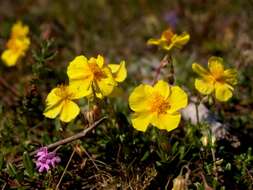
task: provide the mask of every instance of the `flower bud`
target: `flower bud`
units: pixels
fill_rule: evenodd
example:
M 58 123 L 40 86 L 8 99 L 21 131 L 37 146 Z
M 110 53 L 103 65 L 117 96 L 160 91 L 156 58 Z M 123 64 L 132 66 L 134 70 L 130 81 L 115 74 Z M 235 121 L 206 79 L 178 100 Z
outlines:
M 95 120 L 96 122 L 96 120 L 99 116 L 100 115 L 100 111 L 101 111 L 98 106 L 94 105 L 92 109 L 88 111 L 85 112 L 85 117 L 89 123 L 94 123 Z
M 205 147 L 209 144 L 213 146 L 215 144 L 216 140 L 215 136 L 213 134 L 210 138 L 208 135 L 205 135 L 201 137 L 201 141 L 204 147 Z
M 186 180 L 183 176 L 179 175 L 178 177 L 173 180 L 173 186 L 172 190 L 187 190 L 188 188 L 187 187 Z
M 208 136 L 206 135 L 201 137 L 201 141 L 204 147 L 206 147 L 208 144 Z

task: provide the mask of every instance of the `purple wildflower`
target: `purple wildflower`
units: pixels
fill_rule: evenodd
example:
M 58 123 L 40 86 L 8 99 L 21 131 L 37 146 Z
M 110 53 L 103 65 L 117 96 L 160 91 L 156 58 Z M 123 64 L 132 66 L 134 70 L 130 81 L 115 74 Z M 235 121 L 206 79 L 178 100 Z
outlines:
M 36 167 L 37 167 L 39 172 L 48 171 L 52 166 L 52 168 L 56 166 L 55 165 L 61 161 L 60 157 L 56 155 L 56 152 L 48 152 L 48 149 L 45 147 L 41 147 L 43 148 L 40 148 L 35 156 L 37 160 L 36 161 Z

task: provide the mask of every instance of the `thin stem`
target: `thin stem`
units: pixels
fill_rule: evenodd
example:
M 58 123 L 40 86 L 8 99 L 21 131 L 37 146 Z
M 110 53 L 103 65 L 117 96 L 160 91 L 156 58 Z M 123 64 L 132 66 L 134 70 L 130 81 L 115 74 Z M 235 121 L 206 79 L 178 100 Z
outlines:
M 212 152 L 213 165 L 216 179 L 218 179 L 218 175 L 217 170 L 216 161 L 215 150 L 212 146 L 211 148 L 211 154 Z
M 99 169 L 97 165 L 96 164 L 93 159 L 86 150 L 85 148 L 84 151 L 84 152 L 89 159 L 90 159 L 97 171 L 99 171 Z
M 196 114 L 197 123 L 198 127 L 200 123 L 199 114 L 199 108 L 198 110 L 199 106 L 199 104 L 197 101 L 195 104 Z
M 73 150 L 71 155 L 68 161 L 67 165 L 66 165 L 64 170 L 58 183 L 55 189 L 56 190 L 58 190 L 62 180 L 64 176 L 71 161 L 75 153 L 75 150 Z
M 174 71 L 173 59 L 170 55 L 169 58 L 170 67 L 169 70 L 170 68 L 169 72 L 168 79 L 169 84 L 173 85 L 175 81 L 174 74 L 175 74 Z
M 5 182 L 2 188 L 2 190 L 4 190 L 7 185 L 7 183 Z
M 154 85 L 157 81 L 160 75 L 161 71 L 162 68 L 168 64 L 168 55 L 165 55 L 161 62 L 160 63 L 156 70 L 155 76 L 153 80 L 152 85 Z
M 85 136 L 86 136 L 87 133 L 97 126 L 103 121 L 108 118 L 106 117 L 106 115 L 105 117 L 103 117 L 97 121 L 95 122 L 90 126 L 86 129 L 81 132 L 78 133 L 74 135 L 64 139 L 58 141 L 47 146 L 44 146 L 48 149 L 51 149 L 59 146 L 62 145 L 66 144 L 81 138 Z M 18 162 L 22 160 L 22 157 L 18 158 L 13 161 L 13 163 Z M 32 152 L 28 155 L 32 156 L 36 154 L 37 152 L 37 150 Z

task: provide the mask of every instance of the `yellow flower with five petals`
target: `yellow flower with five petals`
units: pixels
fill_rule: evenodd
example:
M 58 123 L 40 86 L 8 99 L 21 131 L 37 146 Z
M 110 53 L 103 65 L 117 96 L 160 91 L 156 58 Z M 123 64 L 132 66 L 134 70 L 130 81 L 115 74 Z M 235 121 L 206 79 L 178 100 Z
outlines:
M 12 38 L 14 39 L 10 39 L 7 43 L 7 49 L 2 53 L 1 58 L 6 65 L 7 66 L 13 66 L 17 63 L 18 59 L 19 59 L 25 55 L 25 53 L 29 47 L 30 43 L 30 40 L 27 38 L 22 39 L 16 38 Z
M 210 57 L 208 61 L 208 65 L 209 71 L 205 69 L 201 66 L 199 64 L 195 63 L 192 65 L 192 69 L 202 78 L 197 78 L 195 81 L 195 87 L 201 94 L 208 95 L 212 93 L 213 92 L 215 92 L 215 97 L 220 101 L 225 101 L 229 100 L 232 96 L 234 90 L 233 86 L 237 84 L 237 71 L 234 69 L 226 69 L 225 71 L 223 64 L 223 60 L 222 58 L 213 56 L 214 57 Z
M 170 86 L 166 81 L 159 80 L 154 86 L 146 85 L 147 84 L 142 84 L 135 88 L 129 97 L 129 106 L 135 113 L 132 114 L 131 119 L 134 128 L 140 131 L 145 131 L 150 123 L 160 129 L 164 129 L 170 131 L 174 129 L 178 126 L 181 119 L 181 115 L 179 110 L 187 106 L 188 102 L 188 98 L 186 93 L 178 86 Z
M 20 58 L 24 56 L 29 47 L 30 43 L 30 39 L 27 36 L 29 32 L 29 30 L 28 26 L 24 25 L 23 25 L 20 21 L 13 25 L 11 33 L 11 37 L 8 41 L 6 47 L 7 45 L 7 49 L 1 54 L 1 58 L 6 65 L 7 66 L 14 66 Z
M 69 78 L 70 84 L 76 86 L 81 92 L 85 96 L 91 96 L 95 94 L 97 98 L 102 98 L 111 94 L 115 86 L 117 86 L 117 83 L 125 80 L 127 74 L 126 73 L 125 63 L 123 60 L 119 65 L 115 64 L 110 64 L 107 66 L 104 62 L 104 58 L 98 54 L 97 58 L 92 57 L 88 59 L 84 56 L 81 55 L 76 57 L 73 61 L 71 61 L 68 67 L 67 72 Z
M 43 114 L 45 117 L 50 118 L 52 119 L 57 117 L 57 115 L 60 115 L 60 120 L 64 122 L 69 122 L 72 120 L 79 114 L 80 110 L 79 106 L 72 100 L 74 100 L 79 99 L 83 97 L 79 90 L 71 86 L 70 86 L 61 85 L 51 90 L 46 99 L 46 108 Z
M 168 29 L 164 31 L 159 39 L 156 39 L 152 38 L 148 40 L 147 44 L 150 45 L 156 45 L 160 47 L 165 50 L 170 51 L 173 47 L 181 49 L 185 44 L 187 44 L 190 39 L 190 35 L 189 34 L 185 32 L 179 35 L 174 33 L 171 28 L 168 28 Z

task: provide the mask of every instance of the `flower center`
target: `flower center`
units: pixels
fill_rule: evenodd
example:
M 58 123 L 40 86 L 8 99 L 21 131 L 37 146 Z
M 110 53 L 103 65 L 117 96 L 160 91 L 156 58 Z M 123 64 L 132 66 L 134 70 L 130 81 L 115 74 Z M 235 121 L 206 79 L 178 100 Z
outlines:
M 165 31 L 164 30 L 163 35 L 166 40 L 166 41 L 168 44 L 171 43 L 171 40 L 174 34 L 171 29 L 169 29 Z
M 94 79 L 97 80 L 102 80 L 100 79 L 106 78 L 106 76 L 104 72 L 103 72 L 101 68 L 99 68 L 99 66 L 95 63 L 90 63 L 89 66 L 90 69 L 93 74 Z
M 55 93 L 56 95 L 60 97 L 64 100 L 69 99 L 71 99 L 71 96 L 74 95 L 70 92 L 69 91 L 67 87 L 63 85 L 60 85 L 58 89 Z
M 224 83 L 225 82 L 223 74 L 219 72 L 215 73 L 212 73 L 213 79 L 217 82 Z
M 155 112 L 159 114 L 163 114 L 167 112 L 166 111 L 170 108 L 170 104 L 169 104 L 168 100 L 164 99 L 164 97 L 157 93 L 152 96 L 154 97 L 151 97 L 150 106 L 150 110 L 151 112 Z
M 19 43 L 17 43 L 19 42 L 14 39 L 10 39 L 7 43 L 7 48 L 12 50 L 16 52 L 20 51 L 22 48 L 21 44 Z

